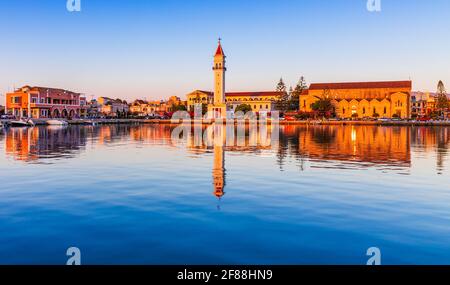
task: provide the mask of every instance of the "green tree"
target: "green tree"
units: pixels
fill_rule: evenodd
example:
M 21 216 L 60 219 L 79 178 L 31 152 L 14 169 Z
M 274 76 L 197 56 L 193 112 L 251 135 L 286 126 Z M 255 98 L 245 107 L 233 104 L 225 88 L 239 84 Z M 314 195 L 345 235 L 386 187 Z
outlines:
M 245 115 L 248 112 L 252 111 L 252 107 L 250 105 L 246 104 L 242 104 L 237 107 L 236 106 L 235 112 L 239 112 L 240 111 L 244 113 Z
M 449 103 L 445 87 L 443 82 L 441 81 L 440 80 L 438 84 L 437 97 L 436 108 L 440 114 L 441 115 L 442 115 L 447 111 L 449 107 Z
M 291 94 L 290 99 L 290 109 L 293 110 L 298 110 L 300 106 L 300 97 L 303 92 L 303 91 L 307 89 L 306 81 L 304 76 L 301 76 L 295 88 Z
M 181 111 L 187 111 L 187 109 L 185 105 L 181 104 L 177 105 L 174 105 L 172 108 L 173 113 L 174 112 Z
M 276 90 L 278 92 L 286 92 L 286 86 L 282 78 L 280 78 L 280 80 L 277 85 Z
M 287 111 L 289 107 L 289 94 L 288 94 L 286 86 L 282 78 L 280 78 L 280 80 L 276 87 L 276 92 L 278 92 L 279 93 L 277 102 L 276 106 L 278 110 L 283 111 Z
M 325 89 L 323 94 L 321 97 L 317 97 L 318 100 L 312 105 L 312 109 L 321 116 L 331 115 L 332 111 L 333 113 L 333 108 L 334 108 L 329 95 L 330 91 L 327 89 Z

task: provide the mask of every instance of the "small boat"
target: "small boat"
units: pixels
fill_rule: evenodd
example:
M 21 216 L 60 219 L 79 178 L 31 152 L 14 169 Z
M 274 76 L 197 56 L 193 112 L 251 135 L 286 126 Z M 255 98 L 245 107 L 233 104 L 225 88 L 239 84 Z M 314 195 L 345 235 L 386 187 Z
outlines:
M 11 127 L 30 127 L 35 125 L 33 121 L 30 119 L 27 120 L 23 119 L 22 120 L 18 120 L 12 121 L 10 123 Z
M 66 126 L 69 124 L 66 121 L 62 120 L 51 120 L 47 121 L 47 124 L 53 126 Z

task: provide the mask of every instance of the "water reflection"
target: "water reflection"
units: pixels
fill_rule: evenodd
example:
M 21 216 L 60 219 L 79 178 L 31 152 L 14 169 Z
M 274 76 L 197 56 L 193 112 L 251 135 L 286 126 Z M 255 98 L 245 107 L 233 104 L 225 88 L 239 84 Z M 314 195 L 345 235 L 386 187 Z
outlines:
M 45 127 L 41 128 L 12 128 L 6 131 L 5 146 L 5 151 L 6 155 L 11 156 L 18 160 L 30 162 L 42 162 L 46 159 L 51 158 L 68 158 L 76 156 L 82 150 L 85 148 L 87 136 L 87 129 L 83 128 Z
M 269 153 L 277 157 L 276 162 L 282 171 L 287 160 L 291 159 L 298 162 L 300 170 L 305 170 L 305 162 L 319 162 L 312 167 L 353 167 L 390 166 L 402 168 L 410 168 L 412 163 L 411 156 L 412 147 L 419 153 L 436 155 L 436 173 L 443 173 L 450 143 L 449 127 L 385 127 L 363 126 L 285 126 L 280 128 L 279 137 L 273 140 L 272 128 L 268 127 L 267 137 L 260 134 L 267 131 L 250 132 L 247 126 L 243 131 L 235 127 L 211 126 L 201 128 L 200 132 L 193 132 L 185 138 L 185 148 L 194 155 L 214 154 L 212 171 L 214 190 L 214 195 L 220 198 L 224 193 L 226 171 L 225 162 L 226 153 L 242 153 L 249 152 L 256 154 Z M 98 127 L 86 126 L 74 126 L 63 128 L 40 127 L 30 128 L 12 128 L 4 131 L 0 139 L 4 141 L 6 155 L 20 161 L 39 163 L 55 163 L 55 159 L 76 157 L 86 149 L 87 143 L 94 147 L 117 143 L 127 144 L 132 142 L 141 146 L 154 145 L 179 146 L 179 142 L 173 142 L 172 132 L 176 126 L 168 125 L 111 125 Z M 239 137 L 240 131 L 245 135 Z
M 317 126 L 281 127 L 277 142 L 244 128 L 245 136 L 238 139 L 238 128 L 204 127 L 178 141 L 171 136 L 176 125 L 114 125 L 59 128 L 10 129 L 0 132 L 0 175 L 2 183 L 0 198 L 0 245 L 0 264 L 61 264 L 68 245 L 78 244 L 86 251 L 86 264 L 107 264 L 111 262 L 123 264 L 287 264 L 363 264 L 367 247 L 376 246 L 382 249 L 384 264 L 448 264 L 450 260 L 450 219 L 448 182 L 449 166 L 450 128 L 411 127 Z M 224 244 L 217 248 L 217 240 Z

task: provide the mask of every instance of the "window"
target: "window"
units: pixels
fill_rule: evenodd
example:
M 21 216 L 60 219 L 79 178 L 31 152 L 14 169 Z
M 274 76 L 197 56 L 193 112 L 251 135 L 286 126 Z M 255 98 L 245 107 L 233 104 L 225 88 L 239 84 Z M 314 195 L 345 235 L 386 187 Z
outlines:
M 306 100 L 304 100 L 303 103 L 303 107 L 306 108 Z
M 384 108 L 384 114 L 388 113 L 387 112 L 387 108 L 385 106 Z
M 366 109 L 367 108 L 363 107 L 363 114 L 366 114 Z
M 31 99 L 31 103 L 36 104 L 37 102 L 37 98 L 33 97 Z

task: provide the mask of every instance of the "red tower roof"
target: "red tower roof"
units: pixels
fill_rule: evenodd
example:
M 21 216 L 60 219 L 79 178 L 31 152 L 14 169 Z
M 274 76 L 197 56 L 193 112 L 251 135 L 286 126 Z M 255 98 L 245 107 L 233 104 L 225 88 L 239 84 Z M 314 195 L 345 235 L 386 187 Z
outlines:
M 225 56 L 225 55 L 222 48 L 220 40 L 219 39 L 219 43 L 216 51 L 215 56 Z

